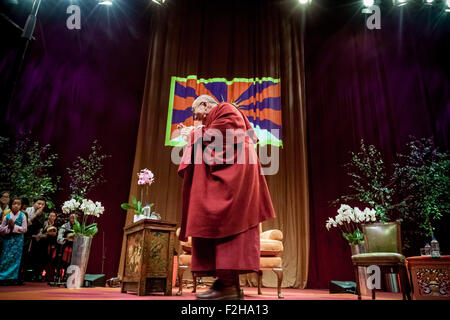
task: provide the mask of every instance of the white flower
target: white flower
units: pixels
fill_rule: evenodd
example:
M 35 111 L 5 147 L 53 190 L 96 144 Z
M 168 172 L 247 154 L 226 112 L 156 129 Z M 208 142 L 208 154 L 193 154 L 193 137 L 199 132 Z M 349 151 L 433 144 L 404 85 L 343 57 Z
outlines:
M 340 214 L 345 211 L 347 210 L 351 210 L 353 209 L 349 206 L 345 204 L 341 204 L 340 208 L 336 211 Z
M 95 203 L 91 200 L 87 199 L 83 199 L 81 204 L 80 209 L 86 215 L 95 215 L 95 211 L 96 207 Z
M 63 213 L 67 214 L 78 209 L 80 207 L 80 203 L 76 200 L 75 199 L 71 199 L 69 200 L 64 202 L 62 209 Z
M 332 226 L 335 227 L 337 226 L 336 222 L 333 220 L 334 219 L 330 217 L 327 221 L 326 226 L 327 229 L 329 230 Z
M 96 207 L 94 211 L 94 215 L 97 217 L 99 217 L 102 213 L 103 215 L 104 209 L 104 208 L 101 203 L 102 202 L 95 202 L 95 205 Z

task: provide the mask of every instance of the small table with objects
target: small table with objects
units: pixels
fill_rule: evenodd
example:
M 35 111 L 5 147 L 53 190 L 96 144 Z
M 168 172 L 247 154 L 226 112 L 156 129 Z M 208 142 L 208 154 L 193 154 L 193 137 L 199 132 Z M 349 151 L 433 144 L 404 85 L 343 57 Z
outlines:
M 125 260 L 121 292 L 136 292 L 138 296 L 147 295 L 156 292 L 162 292 L 166 295 L 172 295 L 173 260 L 174 252 L 176 223 L 158 220 L 144 219 L 131 224 L 124 228 L 126 239 L 126 249 Z
M 429 256 L 416 256 L 407 258 L 407 266 L 413 293 L 414 300 L 443 300 L 450 299 L 450 283 L 449 279 L 450 275 L 450 254 L 436 258 Z

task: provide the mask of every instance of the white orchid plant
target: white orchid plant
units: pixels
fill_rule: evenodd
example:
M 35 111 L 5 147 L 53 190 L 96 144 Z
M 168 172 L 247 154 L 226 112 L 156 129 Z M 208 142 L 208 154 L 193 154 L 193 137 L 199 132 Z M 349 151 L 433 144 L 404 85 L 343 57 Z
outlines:
M 94 223 L 95 218 L 99 218 L 104 212 L 104 208 L 100 202 L 94 202 L 88 199 L 82 199 L 79 201 L 73 198 L 63 203 L 62 209 L 63 213 L 68 214 L 75 213 L 80 216 L 82 221 L 81 224 L 76 218 L 73 228 L 73 232 L 76 234 L 92 237 L 98 232 L 97 223 Z
M 376 209 L 365 208 L 362 212 L 358 207 L 352 208 L 348 205 L 342 204 L 338 210 L 337 209 L 338 214 L 333 218 L 328 218 L 326 225 L 327 230 L 330 230 L 332 227 L 337 228 L 342 232 L 343 237 L 347 240 L 349 244 L 354 245 L 360 244 L 364 241 L 363 234 L 360 229 L 360 224 L 370 222 L 374 222 L 377 220 L 376 215 Z
M 146 168 L 137 173 L 138 177 L 138 185 L 141 190 L 140 196 L 140 200 L 138 200 L 134 197 L 131 197 L 131 203 L 122 203 L 121 208 L 127 211 L 132 209 L 137 216 L 143 215 L 147 212 L 150 216 L 158 213 L 150 211 L 154 205 L 154 203 L 147 203 L 146 201 L 148 198 L 148 189 L 151 184 L 155 181 L 155 177 L 152 171 Z

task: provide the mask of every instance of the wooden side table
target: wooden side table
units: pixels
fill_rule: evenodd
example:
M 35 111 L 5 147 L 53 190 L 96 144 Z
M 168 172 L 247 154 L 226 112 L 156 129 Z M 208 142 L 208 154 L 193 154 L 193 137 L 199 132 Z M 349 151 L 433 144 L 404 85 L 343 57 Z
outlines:
M 429 256 L 416 256 L 407 258 L 407 266 L 413 291 L 413 297 L 417 300 L 443 300 L 450 299 L 450 283 L 449 279 L 450 275 L 450 254 L 439 258 L 432 258 Z
M 122 279 L 121 292 L 125 293 L 129 291 L 137 292 L 138 296 L 147 295 L 153 292 L 164 292 L 164 295 L 172 295 L 173 257 L 175 238 L 176 223 L 158 220 L 144 219 L 125 227 L 126 245 L 125 264 Z

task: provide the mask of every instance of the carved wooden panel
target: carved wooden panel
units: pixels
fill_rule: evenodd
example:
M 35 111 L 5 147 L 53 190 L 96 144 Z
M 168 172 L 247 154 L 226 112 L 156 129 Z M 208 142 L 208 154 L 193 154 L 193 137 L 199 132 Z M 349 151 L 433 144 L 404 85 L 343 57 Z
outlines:
M 418 291 L 417 293 L 422 296 L 439 297 L 450 297 L 449 286 L 449 276 L 447 268 L 435 268 L 419 267 L 414 270 L 417 286 Z
M 127 247 L 125 263 L 125 277 L 134 278 L 139 278 L 140 274 L 140 264 L 143 252 L 143 244 L 142 233 L 137 232 L 132 234 L 128 235 L 127 240 Z
M 168 250 L 169 246 L 169 232 L 152 231 L 150 248 L 148 257 L 149 261 L 148 267 L 147 274 L 152 275 L 167 274 L 168 270 L 168 264 L 169 254 Z

